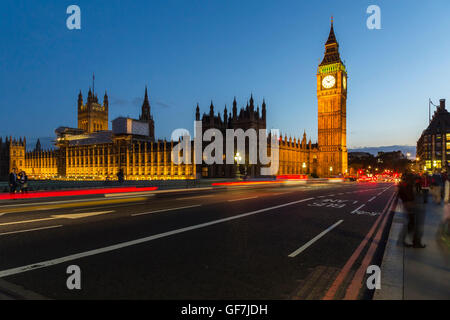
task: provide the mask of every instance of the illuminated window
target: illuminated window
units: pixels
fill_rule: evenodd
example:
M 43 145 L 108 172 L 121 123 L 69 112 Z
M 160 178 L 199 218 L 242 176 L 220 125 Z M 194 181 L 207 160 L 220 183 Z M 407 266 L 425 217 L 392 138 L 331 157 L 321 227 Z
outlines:
M 426 166 L 429 170 L 430 169 L 432 168 L 432 164 L 431 161 L 426 161 Z
M 450 142 L 446 142 L 446 148 L 447 150 L 450 149 Z M 449 141 L 448 139 L 447 141 Z

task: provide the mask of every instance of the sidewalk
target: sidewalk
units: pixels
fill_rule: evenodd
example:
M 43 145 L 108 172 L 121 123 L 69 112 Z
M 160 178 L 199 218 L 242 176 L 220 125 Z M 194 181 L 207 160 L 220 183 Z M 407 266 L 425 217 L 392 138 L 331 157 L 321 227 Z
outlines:
M 450 300 L 450 248 L 444 246 L 439 239 L 439 227 L 444 206 L 433 203 L 430 195 L 428 204 L 423 204 L 422 197 L 418 195 L 416 202 L 418 210 L 425 211 L 424 233 L 422 241 L 427 247 L 423 249 L 407 248 L 402 245 L 402 240 L 398 240 L 404 224 L 407 220 L 400 200 L 395 211 L 390 232 L 381 267 L 381 290 L 376 290 L 373 300 Z

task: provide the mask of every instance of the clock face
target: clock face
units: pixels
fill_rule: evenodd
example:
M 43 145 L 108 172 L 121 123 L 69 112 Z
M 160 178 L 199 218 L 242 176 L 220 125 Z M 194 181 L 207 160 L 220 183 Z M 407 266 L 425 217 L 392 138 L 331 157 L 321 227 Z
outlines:
M 327 75 L 327 76 L 323 78 L 322 83 L 323 87 L 327 89 L 331 88 L 335 85 L 336 81 L 334 76 L 330 75 Z
M 347 80 L 345 76 L 343 78 L 343 86 L 344 90 L 346 90 L 347 84 Z

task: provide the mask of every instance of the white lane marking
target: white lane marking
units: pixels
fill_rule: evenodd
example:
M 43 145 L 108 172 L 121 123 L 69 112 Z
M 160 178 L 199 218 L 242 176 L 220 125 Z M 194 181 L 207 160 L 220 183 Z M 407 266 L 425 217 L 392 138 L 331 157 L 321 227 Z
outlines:
M 305 250 L 314 243 L 326 234 L 332 230 L 344 221 L 345 220 L 340 220 L 325 230 L 309 241 L 301 247 L 290 254 L 289 257 L 293 258 L 295 257 Z
M 17 224 L 21 224 L 37 222 L 43 221 L 54 220 L 57 218 L 42 218 L 40 219 L 27 220 L 21 221 L 17 221 L 5 223 L 1 223 L 0 226 L 3 226 Z
M 50 216 L 57 219 L 76 219 L 94 216 L 99 215 L 111 213 L 116 211 L 115 210 L 111 210 L 109 211 L 90 212 L 83 213 L 73 214 L 55 215 Z
M 1 223 L 0 226 L 4 226 L 17 224 L 21 224 L 38 222 L 51 220 L 62 219 L 76 219 L 88 217 L 92 216 L 97 215 L 114 212 L 114 210 L 112 211 L 93 212 L 87 213 L 74 214 L 56 215 L 52 215 L 51 217 L 47 218 L 34 219 L 30 220 L 16 221 L 4 223 Z
M 1 233 L 0 232 L 0 236 L 13 234 L 29 232 L 34 231 L 42 230 L 47 229 L 58 228 L 64 226 L 62 225 L 54 225 L 56 226 L 51 226 L 38 228 L 23 230 L 9 232 Z
M 376 196 L 372 197 L 372 198 L 367 201 L 370 202 L 376 198 Z
M 56 204 L 60 204 L 84 202 L 86 202 L 107 201 L 108 200 L 103 197 L 99 198 L 80 199 L 68 200 L 59 201 L 41 202 L 35 202 L 18 204 L 10 205 L 2 205 L 2 208 L 24 207 L 34 206 L 49 205 Z M 134 198 L 136 197 L 118 197 L 115 199 L 123 199 Z M 10 212 L 6 212 L 4 213 L 8 213 Z
M 232 199 L 228 200 L 228 202 L 232 202 L 241 201 L 247 200 L 254 199 L 258 198 L 258 196 L 253 196 L 255 197 L 251 197 L 236 199 Z
M 353 213 L 351 214 L 355 213 L 360 209 L 366 205 L 364 204 L 362 205 L 350 213 Z
M 201 196 L 196 196 L 186 197 L 178 198 L 175 200 L 188 200 L 193 199 L 204 198 L 213 197 L 216 195 L 205 195 Z
M 57 204 L 71 203 L 82 202 L 96 201 L 101 200 L 106 200 L 103 198 L 93 198 L 89 199 L 69 200 L 64 201 L 60 201 L 40 202 L 36 202 L 19 204 L 9 205 L 2 205 L 2 208 L 22 207 L 34 206 L 38 205 Z
M 377 196 L 379 196 L 392 187 L 394 185 L 392 185 L 388 187 L 384 189 L 384 190 L 377 194 Z
M 139 213 L 131 214 L 131 216 L 137 216 L 150 214 L 163 212 L 179 210 L 184 209 L 196 207 L 198 207 L 202 205 L 200 204 L 196 205 L 185 206 L 181 207 L 171 208 L 156 210 L 148 212 Z
M 6 277 L 12 275 L 34 270 L 86 257 L 112 251 L 131 246 L 170 236 L 201 228 L 234 220 L 272 210 L 308 201 L 315 198 L 308 198 L 258 210 L 230 217 L 212 221 L 192 226 L 174 230 L 150 236 L 105 247 L 79 253 L 51 260 L 36 263 L 28 265 L 0 271 L 0 278 Z

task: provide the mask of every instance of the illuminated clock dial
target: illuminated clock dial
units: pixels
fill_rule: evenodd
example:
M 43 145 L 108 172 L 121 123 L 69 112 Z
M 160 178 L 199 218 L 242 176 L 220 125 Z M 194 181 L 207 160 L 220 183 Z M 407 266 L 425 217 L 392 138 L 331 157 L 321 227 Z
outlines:
M 327 89 L 331 88 L 335 85 L 336 81 L 334 76 L 330 75 L 327 75 L 327 76 L 323 78 L 322 83 L 323 87 Z
M 343 78 L 343 86 L 344 90 L 346 90 L 347 84 L 347 80 L 345 76 Z

